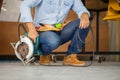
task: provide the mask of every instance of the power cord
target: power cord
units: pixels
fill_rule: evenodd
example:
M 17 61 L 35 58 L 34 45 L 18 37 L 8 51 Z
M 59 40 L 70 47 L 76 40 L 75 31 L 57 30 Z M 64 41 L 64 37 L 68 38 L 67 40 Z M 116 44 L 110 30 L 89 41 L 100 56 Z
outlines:
M 93 50 L 91 61 L 90 63 L 83 66 L 79 66 L 82 67 L 87 67 L 92 65 L 94 60 L 95 53 L 94 48 L 94 33 L 92 27 L 90 27 L 90 32 L 91 30 L 92 35 L 91 39 L 87 42 L 83 41 L 80 36 L 79 34 L 81 30 L 80 28 L 78 29 L 77 30 L 76 40 L 77 42 L 77 48 L 80 49 L 79 47 L 78 40 L 82 42 L 84 44 L 90 44 L 88 43 L 92 42 L 92 46 Z

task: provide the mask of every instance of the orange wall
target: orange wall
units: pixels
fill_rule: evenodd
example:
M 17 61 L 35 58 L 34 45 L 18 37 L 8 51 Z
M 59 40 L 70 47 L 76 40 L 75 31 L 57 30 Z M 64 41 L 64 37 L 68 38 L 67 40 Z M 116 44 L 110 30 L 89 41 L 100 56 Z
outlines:
M 9 54 L 10 54 L 14 53 L 12 48 L 10 44 L 10 42 L 14 42 L 18 40 L 17 34 L 18 36 L 17 31 L 17 24 L 19 23 L 11 22 L 0 22 L 0 54 L 4 55 Z

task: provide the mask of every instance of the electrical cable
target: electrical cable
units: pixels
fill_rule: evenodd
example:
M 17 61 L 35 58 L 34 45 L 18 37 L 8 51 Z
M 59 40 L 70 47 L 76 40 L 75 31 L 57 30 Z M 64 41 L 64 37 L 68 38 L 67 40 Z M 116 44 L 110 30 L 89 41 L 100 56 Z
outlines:
M 88 43 L 92 42 L 93 53 L 92 54 L 92 59 L 90 63 L 83 66 L 79 66 L 82 67 L 87 67 L 93 64 L 95 52 L 94 51 L 94 33 L 92 27 L 90 27 L 90 30 L 92 34 L 92 36 L 90 40 L 91 41 L 86 42 L 82 40 L 79 33 L 80 33 L 81 29 L 79 29 L 81 28 L 77 29 L 77 34 L 76 38 L 77 44 L 77 48 L 80 49 L 79 47 L 78 40 L 82 42 L 84 44 L 90 44 Z
M 20 39 L 20 27 L 22 27 L 24 31 L 24 33 L 27 33 L 27 31 L 25 27 L 21 22 L 18 26 L 18 31 L 19 41 Z

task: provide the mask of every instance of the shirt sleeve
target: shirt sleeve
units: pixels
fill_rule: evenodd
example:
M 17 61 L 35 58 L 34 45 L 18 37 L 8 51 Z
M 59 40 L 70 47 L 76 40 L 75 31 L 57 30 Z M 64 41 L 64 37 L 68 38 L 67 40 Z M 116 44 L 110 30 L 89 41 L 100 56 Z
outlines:
M 31 13 L 31 9 L 32 7 L 36 7 L 41 1 L 42 0 L 25 0 L 21 3 L 20 7 L 20 11 L 21 17 L 20 18 L 20 22 L 33 22 L 32 16 Z
M 81 15 L 85 12 L 88 13 L 89 17 L 90 15 L 90 14 L 88 10 L 86 8 L 81 1 L 82 0 L 74 0 L 74 2 L 72 8 L 77 14 L 79 18 L 80 19 L 81 19 Z

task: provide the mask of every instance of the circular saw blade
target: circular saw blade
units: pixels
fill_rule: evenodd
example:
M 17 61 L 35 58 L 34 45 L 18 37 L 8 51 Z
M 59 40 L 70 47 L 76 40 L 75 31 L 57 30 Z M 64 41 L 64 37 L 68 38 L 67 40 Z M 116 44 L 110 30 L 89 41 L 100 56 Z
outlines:
M 29 51 L 29 47 L 28 47 L 27 43 L 23 42 L 19 45 L 18 44 L 17 51 L 20 55 L 21 55 L 22 59 L 26 59 L 26 55 L 27 56 Z
M 25 36 L 21 36 L 21 40 L 16 43 L 15 48 L 15 55 L 18 56 L 16 57 L 22 61 L 27 60 L 28 60 L 32 57 L 34 52 L 34 48 L 32 47 L 34 47 L 33 43 L 29 38 Z

